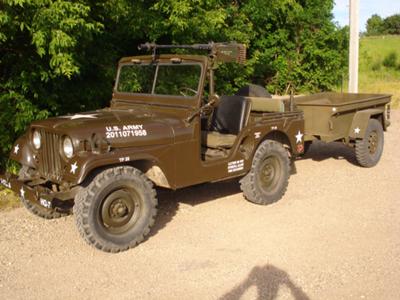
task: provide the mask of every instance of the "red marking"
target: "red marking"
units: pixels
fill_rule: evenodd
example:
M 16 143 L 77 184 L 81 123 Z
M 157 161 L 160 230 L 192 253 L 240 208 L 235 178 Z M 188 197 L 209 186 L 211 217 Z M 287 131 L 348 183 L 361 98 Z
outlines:
M 299 153 L 303 153 L 304 152 L 304 148 L 303 144 L 298 144 L 297 147 L 297 152 Z

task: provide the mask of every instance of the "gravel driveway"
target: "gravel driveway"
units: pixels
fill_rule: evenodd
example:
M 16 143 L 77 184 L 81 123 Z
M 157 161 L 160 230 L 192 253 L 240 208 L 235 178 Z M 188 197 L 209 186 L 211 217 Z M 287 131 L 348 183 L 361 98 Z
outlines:
M 36 217 L 21 208 L 0 214 L 0 299 L 255 299 L 400 299 L 400 150 L 400 111 L 392 111 L 392 124 L 385 136 L 385 148 L 381 162 L 374 168 L 366 169 L 356 166 L 353 151 L 339 144 L 314 144 L 305 158 L 296 162 L 297 174 L 291 176 L 288 190 L 284 198 L 275 204 L 263 207 L 252 204 L 243 199 L 236 181 L 202 185 L 173 192 L 164 190 L 159 191 L 160 203 L 158 219 L 149 239 L 132 250 L 118 254 L 103 253 L 87 245 L 79 236 L 72 217 L 48 221 Z

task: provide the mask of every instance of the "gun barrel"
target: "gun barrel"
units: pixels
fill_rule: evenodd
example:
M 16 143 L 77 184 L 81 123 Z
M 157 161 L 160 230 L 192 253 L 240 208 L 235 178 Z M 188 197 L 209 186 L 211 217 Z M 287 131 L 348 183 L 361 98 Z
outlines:
M 244 65 L 246 58 L 246 46 L 243 44 L 239 44 L 235 42 L 225 43 L 217 43 L 211 42 L 207 44 L 180 45 L 159 45 L 154 43 L 150 43 L 140 44 L 138 47 L 139 50 L 144 50 L 153 51 L 153 57 L 155 57 L 157 49 L 181 49 L 202 50 L 209 51 L 209 57 L 218 62 L 236 62 Z
M 213 43 L 205 44 L 182 45 L 161 45 L 153 43 L 146 43 L 144 44 L 140 44 L 138 47 L 139 50 L 144 50 L 163 49 L 168 49 L 179 48 L 184 49 L 203 50 L 211 50 L 213 46 Z

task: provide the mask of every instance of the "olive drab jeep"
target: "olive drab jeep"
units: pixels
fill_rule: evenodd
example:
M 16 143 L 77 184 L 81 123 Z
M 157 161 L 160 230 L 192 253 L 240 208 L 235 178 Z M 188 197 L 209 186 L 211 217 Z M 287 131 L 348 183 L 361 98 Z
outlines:
M 238 178 L 245 198 L 251 202 L 264 205 L 272 203 L 282 198 L 287 188 L 291 165 L 295 158 L 304 154 L 312 141 L 319 140 L 326 142 L 340 141 L 354 148 L 358 162 L 365 167 L 372 167 L 379 161 L 383 148 L 383 133 L 389 125 L 390 95 L 382 95 L 322 93 L 308 96 L 272 97 L 262 86 L 246 85 L 234 95 L 218 95 L 215 90 L 215 71 L 221 63 L 229 62 L 244 63 L 246 54 L 245 45 L 234 43 L 212 43 L 192 45 L 167 45 L 143 44 L 140 49 L 151 51 L 149 55 L 122 58 L 119 62 L 115 86 L 109 108 L 52 118 L 32 123 L 24 134 L 15 143 L 9 157 L 21 165 L 19 176 L 5 174 L 0 177 L 1 183 L 17 193 L 28 210 L 43 218 L 57 218 L 73 212 L 80 235 L 90 244 L 103 251 L 118 252 L 133 247 L 144 240 L 155 220 L 157 209 L 157 186 L 173 190 L 201 183 Z M 174 48 L 204 51 L 208 54 L 160 54 L 160 50 Z

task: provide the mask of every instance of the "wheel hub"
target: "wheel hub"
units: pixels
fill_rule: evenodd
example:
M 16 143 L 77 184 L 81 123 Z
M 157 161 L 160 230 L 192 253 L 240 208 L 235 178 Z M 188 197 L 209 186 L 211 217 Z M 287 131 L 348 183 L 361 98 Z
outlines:
M 138 199 L 137 195 L 134 191 L 129 189 L 125 190 L 124 189 L 120 189 L 110 193 L 105 199 L 102 204 L 101 211 L 101 220 L 104 227 L 109 231 L 113 233 L 123 233 L 134 225 L 139 215 L 139 209 L 140 203 Z
M 111 204 L 110 208 L 111 212 L 110 213 L 112 217 L 119 218 L 123 217 L 128 212 L 128 208 L 126 204 L 123 200 L 119 199 L 118 199 Z
M 270 183 L 273 178 L 274 178 L 275 170 L 273 166 L 269 164 L 267 165 L 265 165 L 262 171 L 262 181 L 265 183 Z
M 275 189 L 278 181 L 281 174 L 279 171 L 279 161 L 276 157 L 272 156 L 270 156 L 265 159 L 262 164 L 259 172 L 259 176 L 260 184 L 262 189 L 267 192 L 271 191 Z
M 368 146 L 370 154 L 375 154 L 377 150 L 378 144 L 378 136 L 376 132 L 374 131 L 375 132 L 371 132 L 368 139 Z

